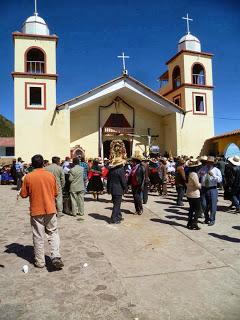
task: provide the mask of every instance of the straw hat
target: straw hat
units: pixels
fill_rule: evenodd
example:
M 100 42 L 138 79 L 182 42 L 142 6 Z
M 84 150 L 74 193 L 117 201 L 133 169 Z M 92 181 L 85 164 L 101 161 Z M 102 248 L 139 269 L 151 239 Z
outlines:
M 207 161 L 208 157 L 205 155 L 204 155 L 200 157 L 200 161 Z
M 187 164 L 188 167 L 197 167 L 201 165 L 202 163 L 197 159 L 191 159 L 189 160 L 188 160 L 186 164 Z
M 208 156 L 207 158 L 207 162 L 215 163 L 215 158 L 212 156 Z
M 126 160 L 125 160 L 120 157 L 117 157 L 113 159 L 111 163 L 111 166 L 114 167 L 118 166 L 123 165 L 125 164 Z
M 143 161 L 144 159 L 144 158 L 140 153 L 139 151 L 136 151 L 134 155 L 132 156 L 132 160 L 134 160 Z
M 156 158 L 151 158 L 150 161 L 151 162 L 155 164 L 159 162 L 158 161 Z
M 239 156 L 236 156 L 228 158 L 228 161 L 231 163 L 236 166 L 240 166 L 240 157 Z

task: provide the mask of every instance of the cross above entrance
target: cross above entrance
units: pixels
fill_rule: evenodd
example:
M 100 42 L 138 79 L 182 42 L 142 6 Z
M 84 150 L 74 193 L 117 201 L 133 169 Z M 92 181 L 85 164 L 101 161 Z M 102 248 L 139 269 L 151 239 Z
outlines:
M 190 34 L 189 25 L 189 21 L 193 21 L 194 20 L 188 17 L 188 12 L 186 17 L 182 17 L 182 19 L 186 20 L 187 24 L 187 34 Z
M 123 67 L 123 74 L 128 74 L 128 72 L 126 68 L 125 62 L 125 58 L 126 59 L 130 58 L 130 56 L 126 56 L 124 53 L 123 51 L 121 56 L 117 56 L 117 57 L 122 59 Z

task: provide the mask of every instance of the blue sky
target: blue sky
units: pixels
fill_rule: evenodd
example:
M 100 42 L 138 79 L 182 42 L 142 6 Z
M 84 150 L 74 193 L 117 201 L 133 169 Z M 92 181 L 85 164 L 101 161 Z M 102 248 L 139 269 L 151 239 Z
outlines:
M 57 72 L 59 76 L 57 87 L 57 102 L 61 103 L 120 75 L 122 70 L 121 63 L 117 56 L 123 51 L 131 57 L 127 62 L 127 68 L 130 75 L 141 81 L 156 91 L 159 87 L 157 79 L 166 69 L 165 62 L 177 53 L 177 42 L 186 32 L 186 23 L 180 18 L 188 12 L 190 17 L 194 19 L 190 26 L 191 33 L 199 38 L 204 52 L 214 53 L 213 66 L 215 125 L 215 134 L 240 128 L 240 84 L 239 80 L 240 68 L 240 0 L 202 0 L 197 1 L 177 0 L 162 1 L 158 0 L 110 0 L 60 0 L 38 0 L 38 13 L 47 23 L 51 33 L 56 33 L 59 37 L 57 52 Z M 11 75 L 13 68 L 13 45 L 11 33 L 20 29 L 25 19 L 34 12 L 34 0 L 1 0 L 0 5 L 1 28 L 0 35 L 1 48 L 0 53 L 0 113 L 12 121 L 14 117 L 13 102 L 13 82 Z

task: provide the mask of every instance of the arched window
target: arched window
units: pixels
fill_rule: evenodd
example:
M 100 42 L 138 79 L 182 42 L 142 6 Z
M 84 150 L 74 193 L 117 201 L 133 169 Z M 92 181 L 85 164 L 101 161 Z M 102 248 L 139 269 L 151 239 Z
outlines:
M 200 64 L 194 64 L 193 68 L 192 69 L 192 83 L 195 84 L 201 85 L 205 85 L 205 72 L 204 67 Z
M 176 66 L 173 71 L 172 75 L 173 89 L 174 89 L 178 88 L 181 84 L 181 77 L 180 70 L 179 66 Z
M 41 49 L 37 48 L 32 48 L 27 52 L 26 57 L 26 72 L 39 74 L 44 73 L 45 73 L 45 54 Z

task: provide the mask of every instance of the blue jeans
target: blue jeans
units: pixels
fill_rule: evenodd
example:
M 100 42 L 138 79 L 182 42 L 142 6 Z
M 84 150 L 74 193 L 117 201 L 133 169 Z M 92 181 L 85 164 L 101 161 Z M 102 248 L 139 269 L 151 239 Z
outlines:
M 240 191 L 238 192 L 233 194 L 232 197 L 232 202 L 233 204 L 236 208 L 238 211 L 240 208 Z
M 206 207 L 204 213 L 205 217 L 205 221 L 207 221 L 214 222 L 215 220 L 217 208 L 218 195 L 218 191 L 217 188 L 206 188 L 205 191 Z M 210 217 L 209 214 L 209 210 L 210 212 Z

